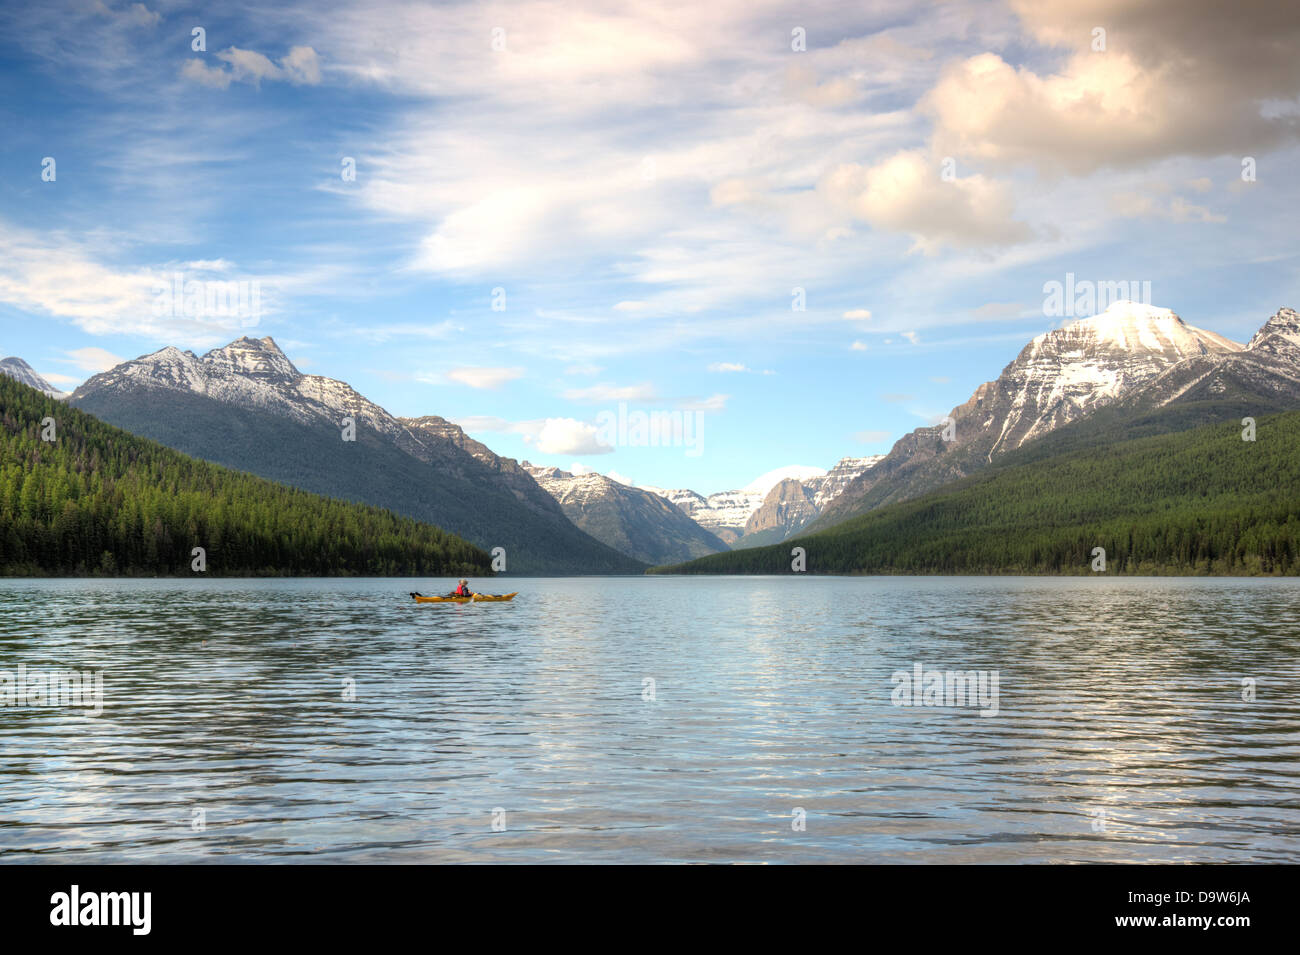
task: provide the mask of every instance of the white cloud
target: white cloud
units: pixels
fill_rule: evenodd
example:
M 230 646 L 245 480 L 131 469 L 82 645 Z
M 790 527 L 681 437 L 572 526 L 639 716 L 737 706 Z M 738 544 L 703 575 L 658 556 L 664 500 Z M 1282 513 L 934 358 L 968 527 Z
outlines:
M 71 364 L 82 370 L 94 373 L 105 371 L 123 363 L 125 359 L 99 347 L 86 347 L 65 352 L 68 358 L 59 360 Z
M 201 85 L 216 89 L 223 89 L 228 88 L 232 80 L 232 74 L 218 66 L 210 66 L 202 59 L 189 59 L 181 69 L 181 76 Z
M 598 435 L 598 429 L 593 425 L 570 418 L 546 418 L 536 436 L 526 436 L 524 440 L 535 446 L 539 453 L 560 455 L 577 454 L 601 454 L 614 452 L 614 448 L 600 441 Z
M 723 362 L 717 362 L 709 365 L 708 371 L 718 373 L 732 373 L 749 372 L 750 370 L 747 366 L 741 363 Z
M 864 351 L 868 350 L 868 346 L 862 341 L 858 340 L 853 342 L 850 347 L 853 351 Z
M 872 319 L 872 314 L 870 310 L 860 308 L 847 311 L 843 313 L 843 318 L 852 320 L 866 321 Z
M 413 323 L 398 323 L 376 326 L 350 326 L 339 330 L 339 334 L 347 336 L 359 336 L 375 342 L 381 343 L 396 339 L 418 338 L 436 340 L 444 340 L 464 331 L 464 327 L 449 320 L 429 324 Z
M 228 341 L 231 333 L 244 332 L 272 310 L 278 288 L 295 282 L 291 276 L 235 276 L 178 268 L 178 262 L 118 269 L 101 263 L 92 249 L 59 233 L 36 232 L 0 222 L 0 300 L 28 311 L 68 320 L 93 335 L 131 334 L 185 346 L 206 347 Z M 185 303 L 170 301 L 176 271 L 182 271 L 183 281 L 238 280 L 258 283 L 261 315 L 250 314 L 222 313 L 185 315 Z
M 593 402 L 627 401 L 632 402 L 641 402 L 654 400 L 656 396 L 655 390 L 650 383 L 628 386 L 616 386 L 608 384 L 599 384 L 584 388 L 567 389 L 561 394 L 565 399 L 574 401 Z
M 82 378 L 66 375 L 60 373 L 42 372 L 37 371 L 40 376 L 53 385 L 58 386 L 64 385 L 69 386 L 75 386 L 81 383 Z
M 707 412 L 716 412 L 724 410 L 730 396 L 725 394 L 715 394 L 706 398 L 700 399 L 686 399 L 679 402 L 678 406 L 681 410 Z
M 1110 204 L 1113 211 L 1122 216 L 1129 218 L 1159 219 L 1179 223 L 1199 222 L 1204 223 L 1222 223 L 1228 221 L 1225 215 L 1215 213 L 1203 206 L 1192 203 L 1180 196 L 1174 196 L 1166 202 L 1156 196 L 1133 192 L 1126 192 L 1113 195 Z
M 467 366 L 452 369 L 444 373 L 447 379 L 477 389 L 497 389 L 507 382 L 520 378 L 524 373 L 523 369 L 506 367 L 475 367 Z
M 962 248 L 998 246 L 1021 242 L 1033 237 L 1032 229 L 1012 217 L 1013 204 L 1008 186 L 977 174 L 944 181 L 939 164 L 919 150 L 902 151 L 871 167 L 845 163 L 828 174 L 819 187 L 829 202 L 876 227 L 912 235 L 915 249 L 932 255 L 945 246 Z
M 1088 173 L 1107 166 L 1139 164 L 1179 155 L 1232 155 L 1268 147 L 1297 134 L 1294 120 L 1268 115 L 1267 103 L 1293 99 L 1300 91 L 1300 70 L 1293 52 L 1300 39 L 1300 6 L 1253 0 L 1230 6 L 1210 0 L 1156 0 L 1138 5 L 1105 0 L 1012 0 L 1012 5 L 1036 40 L 1071 51 L 1057 72 L 1041 74 L 1024 66 L 1015 67 L 992 52 L 970 57 L 947 69 L 922 105 L 936 120 L 935 153 L 1000 164 L 1030 163 L 1048 172 Z M 1106 51 L 1092 50 L 1094 27 L 1106 28 Z
M 299 85 L 318 85 L 322 79 L 318 55 L 315 50 L 307 46 L 296 46 L 291 48 L 289 52 L 280 62 L 285 75 L 289 82 Z
M 211 88 L 222 89 L 228 88 L 232 82 L 246 82 L 258 87 L 263 80 L 288 82 L 294 85 L 319 85 L 322 80 L 319 57 L 315 50 L 308 46 L 293 46 L 278 66 L 266 55 L 255 51 L 232 46 L 214 56 L 230 66 L 229 70 L 210 65 L 202 58 L 190 58 L 181 69 L 182 77 Z

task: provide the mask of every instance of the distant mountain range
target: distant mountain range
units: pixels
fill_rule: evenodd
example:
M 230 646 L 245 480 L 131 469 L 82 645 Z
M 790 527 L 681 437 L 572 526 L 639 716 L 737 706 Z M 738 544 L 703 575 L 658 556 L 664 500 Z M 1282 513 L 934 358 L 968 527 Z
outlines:
M 1034 338 L 997 378 L 984 384 L 941 425 L 917 429 L 899 440 L 887 456 L 842 458 L 831 470 L 794 465 L 771 471 L 740 489 L 707 495 L 690 490 L 630 486 L 598 474 L 576 474 L 502 457 L 441 416 L 396 418 L 342 381 L 301 373 L 272 340 L 243 338 L 202 355 L 167 347 L 90 378 L 69 397 L 53 388 L 19 357 L 0 360 L 0 372 L 116 425 L 190 455 L 323 495 L 370 504 L 447 529 L 486 550 L 504 547 L 508 573 L 638 573 L 648 564 L 678 564 L 733 549 L 759 548 L 816 533 L 884 507 L 916 499 L 991 468 L 1024 465 L 1089 448 L 1300 407 L 1300 323 L 1294 310 L 1281 308 L 1244 346 L 1189 325 L 1169 309 L 1124 302 Z
M 760 505 L 747 520 L 740 538 L 732 545 L 735 549 L 777 543 L 797 533 L 817 519 L 827 505 L 836 498 L 855 480 L 883 459 L 883 454 L 868 457 L 842 458 L 828 473 L 799 480 L 785 477 L 770 489 Z
M 258 340 L 243 338 L 201 356 L 169 347 L 118 366 L 87 380 L 70 396 L 69 403 L 112 424 L 200 458 L 323 495 L 372 504 L 452 531 L 485 549 L 505 548 L 506 572 L 545 574 L 640 573 L 644 564 L 597 541 L 572 524 L 556 501 L 511 459 L 500 458 L 440 417 L 397 419 L 341 381 L 299 372 L 270 337 Z M 345 440 L 344 418 L 352 420 L 355 441 Z
M 797 530 L 820 513 L 822 509 L 854 479 L 879 461 L 882 456 L 842 458 L 830 471 L 808 466 L 789 466 L 765 473 L 741 489 L 719 492 L 707 496 L 688 489 L 643 488 L 670 501 L 697 523 L 731 546 L 748 546 L 748 541 L 757 540 L 767 544 L 784 527 L 789 533 Z M 766 539 L 753 537 L 766 534 Z
M 649 564 L 677 562 L 725 550 L 727 546 L 722 540 L 702 527 L 666 499 L 649 491 L 628 486 L 598 473 L 576 475 L 553 467 L 540 467 L 524 462 L 523 466 L 544 490 L 553 496 L 574 523 L 600 541 Z
M 782 467 L 739 490 L 705 497 L 694 492 L 633 488 L 599 475 L 578 475 L 503 458 L 441 416 L 395 417 L 341 380 L 301 373 L 271 338 L 242 338 L 200 356 L 170 346 L 88 378 L 67 400 L 110 423 L 193 456 L 321 494 L 372 504 L 443 527 L 486 549 L 505 547 L 508 572 L 567 574 L 640 572 L 647 564 L 681 561 L 727 549 L 730 541 L 779 539 L 816 517 L 826 502 L 876 459 L 847 457 L 829 472 L 809 467 Z M 44 384 L 22 359 L 9 359 L 4 372 L 38 388 Z M 344 421 L 351 421 L 353 441 L 344 440 Z
M 8 357 L 0 360 L 0 373 L 10 378 L 32 387 L 50 397 L 59 400 L 66 398 L 67 394 L 53 387 L 42 377 L 23 359 L 16 357 Z
M 791 545 L 806 547 L 810 571 L 831 573 L 946 572 L 1080 572 L 1093 546 L 1106 547 L 1113 571 L 1133 573 L 1295 573 L 1300 521 L 1300 470 L 1290 461 L 1300 440 L 1300 322 L 1294 309 L 1282 308 L 1244 346 L 1189 326 L 1168 310 L 1124 303 L 1034 339 L 997 379 L 979 387 L 969 401 L 953 411 L 951 439 L 944 440 L 943 427 L 921 428 L 900 440 L 882 462 L 853 480 L 810 527 L 779 545 L 705 558 L 668 570 L 695 573 L 789 572 Z M 1247 418 L 1258 419 L 1258 440 L 1246 440 Z

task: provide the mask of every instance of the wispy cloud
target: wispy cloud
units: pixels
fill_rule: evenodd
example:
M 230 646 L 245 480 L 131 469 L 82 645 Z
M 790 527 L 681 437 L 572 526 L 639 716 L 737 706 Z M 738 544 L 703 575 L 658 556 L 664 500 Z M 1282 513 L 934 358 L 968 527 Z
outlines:
M 471 388 L 493 390 L 524 375 L 524 369 L 515 367 L 497 367 L 465 366 L 451 369 L 439 375 L 424 376 L 420 379 L 433 384 L 443 379 L 465 385 Z
M 637 385 L 619 386 L 607 384 L 599 384 L 583 388 L 565 389 L 561 396 L 568 400 L 583 402 L 612 402 L 621 401 L 636 402 L 653 401 L 656 397 L 655 389 L 649 382 Z
M 182 77 L 211 88 L 226 89 L 234 82 L 245 82 L 257 86 L 263 81 L 284 81 L 296 85 L 318 85 L 322 81 L 319 58 L 315 50 L 308 46 L 294 46 L 280 61 L 278 65 L 262 53 L 232 46 L 214 56 L 228 65 L 230 69 L 210 64 L 201 58 L 190 58 L 181 69 Z

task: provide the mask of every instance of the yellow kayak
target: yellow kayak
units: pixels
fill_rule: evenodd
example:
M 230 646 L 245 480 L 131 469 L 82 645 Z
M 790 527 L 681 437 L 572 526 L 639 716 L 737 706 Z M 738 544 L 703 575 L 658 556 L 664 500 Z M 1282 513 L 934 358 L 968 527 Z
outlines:
M 501 595 L 475 594 L 469 597 L 437 596 L 426 596 L 413 592 L 410 594 L 417 603 L 429 603 L 452 602 L 456 603 L 477 602 L 490 602 L 511 601 L 517 592 Z

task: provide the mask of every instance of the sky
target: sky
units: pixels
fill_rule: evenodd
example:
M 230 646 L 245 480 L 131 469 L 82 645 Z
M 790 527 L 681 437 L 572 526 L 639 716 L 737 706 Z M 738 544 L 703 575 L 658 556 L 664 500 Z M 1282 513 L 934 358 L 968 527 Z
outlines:
M 202 352 L 244 335 L 272 337 L 303 372 L 342 379 L 398 416 L 443 415 L 502 455 L 664 487 L 720 492 L 790 464 L 829 468 L 841 457 L 883 453 L 907 431 L 935 422 L 1003 368 L 1033 336 L 1075 318 L 1047 305 L 1051 282 L 1150 282 L 1150 304 L 1171 308 L 1189 323 L 1243 342 L 1280 306 L 1300 307 L 1296 210 L 1300 208 L 1300 5 L 1263 0 L 920 2 L 602 2 L 428 3 L 193 4 L 96 0 L 34 4 L 0 1 L 0 353 L 18 356 L 63 390 L 114 364 L 170 345 Z M 663 439 L 653 446 L 637 415 L 655 413 Z

